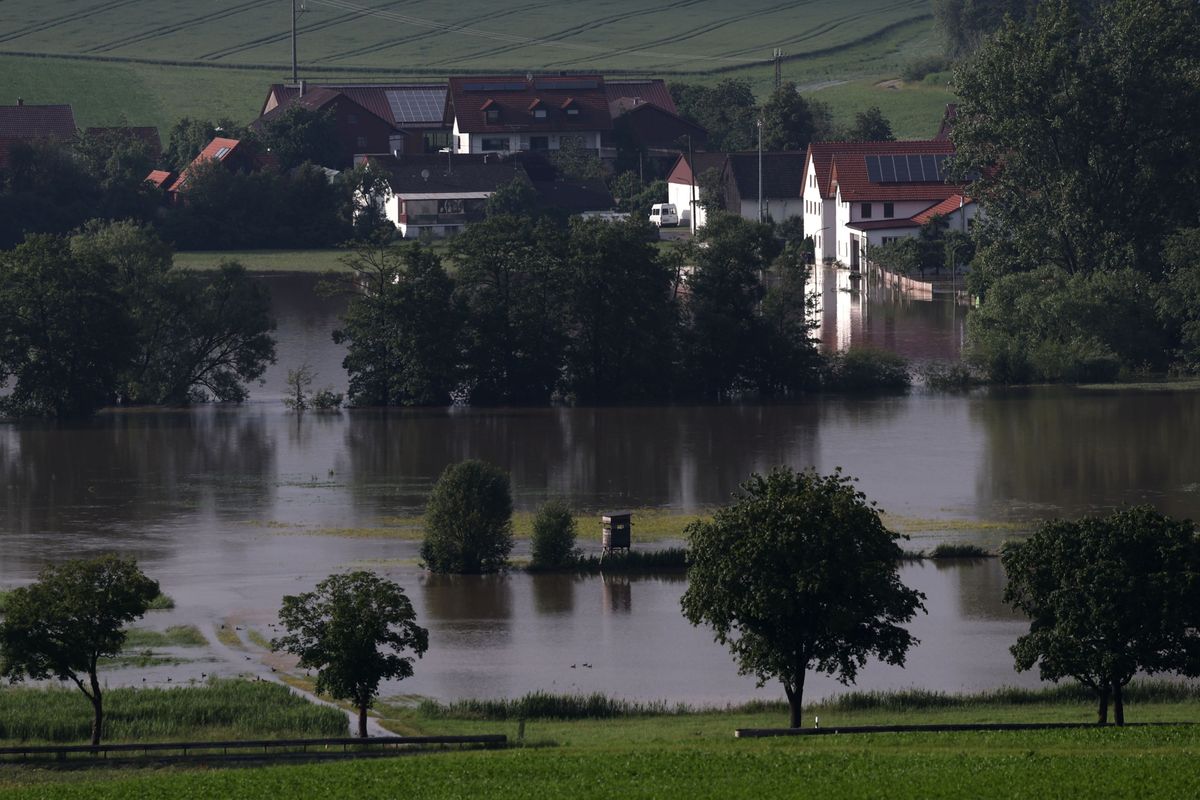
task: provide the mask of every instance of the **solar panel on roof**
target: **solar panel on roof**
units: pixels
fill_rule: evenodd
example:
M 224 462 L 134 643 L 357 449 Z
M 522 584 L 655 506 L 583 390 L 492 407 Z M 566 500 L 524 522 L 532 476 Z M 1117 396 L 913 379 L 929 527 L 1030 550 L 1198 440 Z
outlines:
M 893 159 L 889 156 L 880 157 L 881 177 L 882 182 L 895 182 L 897 178 Z
M 440 122 L 444 113 L 446 90 L 442 88 L 422 87 L 386 90 L 385 95 L 389 104 L 393 117 L 397 123 Z
M 929 176 L 924 174 L 922 162 L 920 155 L 908 155 L 906 159 L 911 180 L 916 181 L 924 181 L 932 179 L 933 176 Z
M 466 91 L 523 91 L 527 85 L 523 82 L 495 82 L 493 83 L 464 83 L 462 88 Z
M 880 160 L 878 156 L 866 156 L 866 163 L 868 180 L 873 183 L 877 183 L 881 182 Z
M 897 182 L 908 182 L 912 179 L 910 175 L 907 159 L 903 156 L 891 156 L 894 165 Z
M 935 157 L 931 155 L 923 155 L 921 157 L 925 178 L 928 181 L 940 180 L 940 171 L 938 167 L 938 163 Z

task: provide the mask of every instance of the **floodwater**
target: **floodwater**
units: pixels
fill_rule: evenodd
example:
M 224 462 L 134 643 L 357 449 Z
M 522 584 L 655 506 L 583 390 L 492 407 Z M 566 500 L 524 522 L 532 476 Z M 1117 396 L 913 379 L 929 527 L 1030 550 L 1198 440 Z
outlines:
M 497 576 L 445 578 L 426 576 L 416 567 L 417 543 L 394 538 L 338 536 L 336 529 L 370 528 L 419 512 L 430 487 L 444 466 L 470 456 L 495 462 L 511 472 L 517 508 L 532 509 L 548 496 L 563 495 L 583 509 L 653 506 L 688 511 L 724 503 L 750 473 L 781 464 L 830 470 L 841 465 L 922 549 L 947 539 L 994 545 L 1050 516 L 1103 512 L 1127 502 L 1151 502 L 1167 513 L 1200 517 L 1200 393 L 1113 393 L 1058 389 L 943 395 L 923 393 L 872 399 L 825 396 L 789 405 L 610 409 L 432 409 L 292 415 L 281 404 L 287 370 L 307 361 L 319 373 L 317 384 L 346 388 L 340 350 L 328 340 L 343 301 L 314 295 L 310 276 L 266 277 L 279 323 L 279 360 L 244 406 L 104 413 L 91 422 L 0 424 L 0 587 L 29 582 L 46 563 L 113 550 L 135 557 L 177 602 L 177 610 L 149 614 L 144 625 L 196 624 L 212 636 L 221 625 L 242 629 L 245 650 L 212 647 L 177 653 L 186 663 L 109 673 L 109 682 L 176 683 L 209 674 L 263 673 L 269 659 L 247 639 L 251 629 L 270 638 L 281 596 L 304 591 L 334 570 L 355 566 L 376 568 L 404 585 L 431 634 L 431 648 L 412 679 L 385 689 L 442 698 L 512 696 L 529 691 L 603 691 L 617 696 L 718 704 L 781 694 L 776 685 L 757 690 L 706 630 L 689 627 L 679 612 L 682 577 Z M 1024 626 L 1002 603 L 1003 571 L 991 560 L 967 565 L 906 564 L 902 579 L 926 593 L 928 612 L 911 625 L 920 642 L 904 669 L 871 664 L 860 675 L 859 688 L 916 686 L 953 691 L 1036 682 L 1012 671 L 1008 649 Z M 868 341 L 918 358 L 953 358 L 961 340 L 961 309 L 828 289 L 821 334 L 828 348 Z M 846 690 L 831 679 L 812 676 L 807 693 L 815 697 Z

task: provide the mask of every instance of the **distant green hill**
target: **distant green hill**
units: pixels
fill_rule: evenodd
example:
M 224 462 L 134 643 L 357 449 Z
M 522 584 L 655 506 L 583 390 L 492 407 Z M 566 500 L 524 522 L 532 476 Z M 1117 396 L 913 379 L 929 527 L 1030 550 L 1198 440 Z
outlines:
M 538 0 L 508 4 L 470 0 L 452 4 L 422 0 L 306 0 L 298 24 L 300 75 L 311 79 L 374 80 L 405 77 L 438 78 L 452 74 L 557 70 L 595 70 L 609 75 L 646 74 L 707 82 L 726 75 L 748 78 L 759 92 L 770 90 L 772 49 L 785 50 L 784 78 L 815 86 L 834 81 L 876 81 L 897 76 L 903 63 L 938 50 L 927 0 L 673 0 L 652 4 L 627 0 Z M 81 125 L 113 123 L 125 117 L 132 123 L 166 126 L 182 115 L 254 117 L 270 83 L 290 76 L 290 2 L 281 0 L 4 0 L 0 45 L 0 102 L 70 102 Z M 929 104 L 936 110 L 944 100 L 944 92 Z M 937 118 L 921 128 L 936 129 Z

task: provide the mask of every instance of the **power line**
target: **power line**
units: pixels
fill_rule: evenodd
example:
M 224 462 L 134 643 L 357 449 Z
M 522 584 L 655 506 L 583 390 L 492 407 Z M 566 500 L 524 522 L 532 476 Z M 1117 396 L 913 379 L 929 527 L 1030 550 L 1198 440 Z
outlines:
M 695 61 L 711 61 L 741 63 L 759 63 L 762 59 L 683 54 L 632 48 L 615 49 L 534 37 L 528 37 L 473 28 L 463 25 L 441 23 L 396 12 L 362 6 L 345 0 L 307 0 L 309 2 L 418 27 L 424 27 L 445 32 L 519 45 L 551 47 L 561 49 L 609 55 L 624 55 L 659 58 L 670 58 Z

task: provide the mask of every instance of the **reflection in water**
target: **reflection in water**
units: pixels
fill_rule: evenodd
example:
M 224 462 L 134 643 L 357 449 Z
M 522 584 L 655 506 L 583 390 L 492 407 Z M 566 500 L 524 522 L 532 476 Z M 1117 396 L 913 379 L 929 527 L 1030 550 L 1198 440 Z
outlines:
M 810 289 L 819 296 L 820 310 L 813 317 L 819 324 L 817 334 L 826 352 L 843 351 L 852 347 L 869 346 L 891 350 L 915 361 L 958 360 L 964 340 L 966 308 L 952 302 L 948 296 L 939 295 L 933 300 L 916 299 L 901 292 L 864 282 L 847 270 L 826 266 L 814 268 Z
M 529 584 L 533 592 L 533 610 L 540 614 L 572 614 L 575 610 L 575 585 L 582 579 L 575 575 L 555 573 L 542 573 L 530 576 Z
M 601 574 L 603 594 L 603 610 L 608 613 L 625 614 L 632 613 L 632 585 L 629 575 L 615 575 Z
M 1200 508 L 1200 447 L 1194 432 L 1200 429 L 1200 392 L 1092 392 L 1064 389 L 1003 391 L 975 399 L 970 405 L 972 423 L 984 432 L 977 496 L 979 514 L 1021 518 L 1108 513 L 1120 505 L 1149 502 L 1165 513 L 1196 518 Z
M 998 557 L 971 561 L 933 561 L 938 572 L 947 574 L 955 581 L 958 591 L 958 614 L 964 619 L 978 620 L 1021 621 L 1026 618 L 1001 601 L 1007 579 Z

